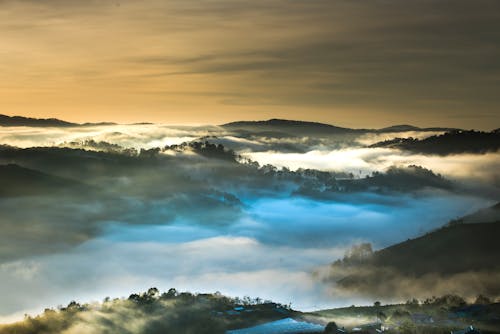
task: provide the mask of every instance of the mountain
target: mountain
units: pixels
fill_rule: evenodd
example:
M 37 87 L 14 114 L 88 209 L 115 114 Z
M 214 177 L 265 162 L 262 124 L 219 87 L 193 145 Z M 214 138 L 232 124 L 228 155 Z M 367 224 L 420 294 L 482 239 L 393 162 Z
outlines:
M 496 204 L 496 205 L 479 210 L 469 215 L 467 215 L 459 219 L 451 221 L 449 225 L 459 224 L 486 223 L 498 221 L 500 220 L 500 202 Z
M 0 165 L 0 184 L 2 185 L 0 188 L 0 197 L 27 196 L 33 195 L 50 194 L 73 191 L 81 191 L 88 192 L 92 188 L 82 183 L 74 180 L 73 180 L 44 173 L 33 169 L 25 168 L 16 164 L 8 164 L 4 165 Z
M 27 126 L 50 127 L 63 127 L 78 126 L 78 124 L 68 122 L 64 121 L 54 118 L 43 119 L 23 117 L 21 116 L 14 116 L 0 115 L 0 126 Z
M 402 125 L 396 125 L 379 129 L 378 132 L 397 132 L 418 131 L 447 131 L 445 132 L 457 130 L 459 129 L 449 128 L 434 127 L 426 128 L 420 128 L 415 126 L 404 124 Z
M 35 317 L 26 316 L 24 320 L 10 324 L 0 324 L 0 334 L 52 334 L 75 333 L 119 333 L 152 334 L 169 333 L 224 334 L 229 330 L 233 330 L 293 317 L 300 317 L 302 313 L 280 304 L 247 297 L 248 302 L 243 303 L 239 300 L 224 296 L 219 293 L 211 294 L 194 294 L 187 292 L 178 292 L 173 288 L 161 294 L 157 288 L 151 288 L 146 292 L 138 294 L 134 293 L 127 298 L 106 299 L 101 303 L 81 304 L 72 300 L 67 306 L 56 309 L 47 309 L 41 314 Z M 130 324 L 136 322 L 132 330 Z M 291 325 L 296 325 L 296 321 L 292 321 Z M 323 328 L 323 326 L 317 326 L 313 328 Z
M 6 126 L 4 127 L 13 126 L 19 126 L 42 127 L 69 127 L 86 126 L 107 125 L 111 125 L 115 123 L 102 122 L 100 123 L 85 123 L 81 124 L 77 123 L 73 123 L 61 120 L 54 118 L 43 119 L 39 118 L 32 118 L 20 116 L 9 116 L 0 114 L 0 126 Z
M 340 127 L 322 123 L 301 121 L 278 119 L 269 119 L 271 120 L 259 121 L 241 121 L 229 123 L 221 125 L 223 128 L 234 131 L 239 132 L 257 134 L 263 136 L 275 137 L 298 136 L 321 135 L 350 134 L 364 131 Z
M 397 138 L 373 144 L 369 147 L 374 148 L 378 147 L 399 149 L 409 151 L 416 153 L 444 155 L 466 153 L 479 153 L 494 152 L 500 150 L 500 132 L 498 129 L 490 132 L 454 130 L 440 135 L 431 136 L 424 139 L 404 138 Z
M 396 125 L 379 129 L 357 129 L 341 127 L 323 123 L 281 119 L 271 119 L 260 121 L 240 121 L 223 124 L 221 127 L 232 131 L 257 134 L 265 136 L 278 136 L 282 137 L 286 134 L 303 135 L 354 135 L 366 133 L 388 133 L 414 131 L 419 131 L 423 132 L 430 131 L 453 131 L 458 129 L 437 127 L 427 128 L 421 128 L 410 125 Z
M 370 247 L 365 245 L 362 251 L 351 251 L 343 260 L 339 260 L 332 264 L 332 272 L 338 273 L 329 277 L 342 289 L 359 292 L 379 297 L 417 297 L 451 293 L 472 297 L 481 293 L 495 297 L 500 295 L 500 286 L 498 282 L 500 275 L 500 263 L 497 258 L 500 253 L 500 204 L 479 211 L 422 236 L 399 243 L 372 253 Z M 478 220 L 486 217 L 486 221 Z
M 432 273 L 448 274 L 476 270 L 500 269 L 500 264 L 497 257 L 500 251 L 500 202 L 496 205 L 483 209 L 454 221 L 436 230 L 414 239 L 411 239 L 375 252 L 362 263 L 382 267 L 390 267 L 396 269 L 400 272 L 417 276 Z M 455 261 L 451 259 L 460 259 L 460 261 Z
M 500 252 L 500 221 L 497 216 L 496 221 L 488 223 L 458 224 L 447 226 L 415 239 L 409 240 L 389 247 L 374 253 L 371 263 L 376 266 L 386 266 L 397 268 L 399 272 L 418 276 L 430 273 L 452 274 L 474 270 L 487 270 L 500 268 L 500 264 L 497 257 Z M 456 262 L 452 259 L 461 259 Z

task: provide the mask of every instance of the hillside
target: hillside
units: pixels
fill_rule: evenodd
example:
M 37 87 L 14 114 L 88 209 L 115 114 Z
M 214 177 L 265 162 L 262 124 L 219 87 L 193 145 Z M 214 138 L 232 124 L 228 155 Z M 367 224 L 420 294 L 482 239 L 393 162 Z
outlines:
M 396 125 L 383 128 L 382 128 L 377 131 L 382 132 L 397 132 L 416 131 L 450 131 L 459 130 L 457 129 L 449 128 L 435 127 L 421 128 L 411 125 L 406 124 L 402 124 L 400 125 Z
M 19 126 L 42 127 L 72 127 L 83 126 L 106 125 L 111 125 L 115 123 L 104 122 L 100 123 L 86 123 L 82 124 L 69 122 L 54 118 L 45 118 L 47 119 L 39 118 L 34 118 L 19 116 L 11 116 L 0 114 L 0 126 L 6 126 L 4 127 L 15 126 Z
M 78 126 L 78 124 L 64 121 L 55 118 L 43 119 L 33 118 L 18 116 L 14 116 L 0 115 L 0 126 L 28 126 L 51 127 L 61 127 Z
M 356 129 L 341 127 L 323 123 L 303 121 L 279 119 L 272 119 L 261 121 L 240 121 L 228 123 L 220 126 L 229 130 L 240 132 L 256 132 L 270 136 L 284 136 L 284 134 L 305 135 L 341 135 L 371 133 L 389 133 L 413 131 L 452 131 L 457 129 L 435 127 L 431 128 L 421 128 L 410 125 L 396 125 L 379 129 Z
M 467 215 L 459 219 L 450 222 L 449 225 L 459 224 L 464 223 L 483 223 L 494 222 L 500 220 L 500 202 L 496 204 L 496 205 L 479 210 L 469 215 Z
M 376 266 L 389 266 L 395 268 L 402 273 L 419 276 L 430 272 L 444 274 L 450 274 L 475 270 L 473 271 L 496 269 L 500 269 L 500 264 L 497 259 L 500 252 L 500 220 L 493 223 L 458 224 L 445 227 L 415 239 L 409 240 L 389 247 L 374 253 L 371 263 Z M 451 259 L 460 259 L 460 261 L 455 261 Z
M 33 169 L 25 168 L 15 164 L 7 164 L 5 165 L 0 165 L 0 184 L 2 185 L 0 188 L 0 197 L 24 196 L 33 195 L 50 194 L 73 191 L 81 191 L 88 192 L 92 190 L 92 188 L 78 181 L 51 175 Z
M 412 138 L 398 138 L 376 143 L 370 146 L 372 148 L 382 147 L 399 149 L 409 151 L 416 153 L 429 154 L 444 155 L 466 153 L 478 153 L 495 152 L 500 149 L 500 130 L 495 130 L 490 132 L 472 131 L 465 131 L 458 130 L 445 133 L 446 134 L 432 136 L 421 140 Z
M 41 334 L 86 333 L 128 333 L 141 334 L 186 333 L 211 334 L 224 333 L 228 330 L 242 328 L 298 315 L 299 313 L 279 304 L 267 301 L 263 302 L 259 299 L 253 300 L 247 297 L 243 300 L 226 297 L 218 293 L 212 294 L 192 294 L 188 292 L 177 292 L 174 288 L 162 294 L 155 288 L 151 288 L 146 292 L 138 294 L 132 294 L 126 299 L 112 299 L 106 298 L 102 303 L 82 304 L 72 301 L 65 307 L 60 307 L 56 310 L 48 309 L 43 313 L 35 317 L 27 317 L 22 321 L 7 325 L 0 324 L 0 334 Z
M 339 260 L 332 264 L 329 280 L 334 280 L 340 288 L 367 294 L 372 296 L 399 297 L 420 297 L 435 294 L 454 293 L 470 297 L 482 293 L 493 296 L 500 296 L 500 287 L 497 282 L 500 275 L 500 264 L 497 259 L 500 252 L 500 217 L 497 205 L 483 210 L 417 238 L 408 240 L 372 253 L 370 247 L 359 247 L 350 252 L 343 260 Z M 478 217 L 484 217 L 487 211 L 488 222 L 478 222 Z
M 301 121 L 278 119 L 269 119 L 271 120 L 259 121 L 241 121 L 224 124 L 221 126 L 227 129 L 234 130 L 261 131 L 269 131 L 284 132 L 286 133 L 291 131 L 297 134 L 341 134 L 357 132 L 361 132 L 364 130 L 358 130 L 340 127 L 322 123 L 314 122 Z

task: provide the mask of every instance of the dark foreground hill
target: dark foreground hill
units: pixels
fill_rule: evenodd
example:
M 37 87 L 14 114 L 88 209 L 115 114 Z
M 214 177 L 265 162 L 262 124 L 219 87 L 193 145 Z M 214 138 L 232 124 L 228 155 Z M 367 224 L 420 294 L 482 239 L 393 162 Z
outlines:
M 375 253 L 371 261 L 374 266 L 390 266 L 405 274 L 419 276 L 429 273 L 452 274 L 469 271 L 496 270 L 500 269 L 500 263 L 497 258 L 500 253 L 500 220 L 492 223 L 458 224 L 447 226 L 418 238 L 407 241 L 381 250 Z
M 263 302 L 259 299 L 253 300 L 247 297 L 243 300 L 226 297 L 218 293 L 212 294 L 193 294 L 186 292 L 180 293 L 173 289 L 161 294 L 155 287 L 144 293 L 131 295 L 126 299 L 105 299 L 103 303 L 85 304 L 80 304 L 74 301 L 69 303 L 67 307 L 61 307 L 57 310 L 47 309 L 41 315 L 34 317 L 28 317 L 23 321 L 8 325 L 0 325 L 0 334 L 60 334 L 93 333 L 97 334 L 114 333 L 137 334 L 190 333 L 195 334 L 218 334 L 230 329 L 242 328 L 300 314 L 285 306 L 271 302 Z
M 345 257 L 332 265 L 332 277 L 338 286 L 344 289 L 382 297 L 429 296 L 433 294 L 455 293 L 470 297 L 482 293 L 495 297 L 500 296 L 500 263 L 497 258 L 500 253 L 500 217 L 497 205 L 461 219 L 420 237 L 403 242 L 372 253 L 370 246 L 359 247 Z M 478 218 L 487 218 L 487 222 L 478 222 Z
M 484 297 L 478 298 L 474 304 L 468 304 L 458 296 L 449 295 L 426 300 L 423 304 L 413 301 L 403 304 L 364 306 L 323 310 L 310 313 L 302 313 L 280 304 L 246 297 L 242 299 L 226 297 L 218 293 L 212 294 L 194 294 L 186 292 L 180 293 L 173 289 L 161 294 L 155 287 L 144 293 L 132 294 L 128 298 L 104 299 L 102 303 L 82 304 L 72 301 L 65 307 L 60 306 L 57 310 L 47 309 L 36 317 L 26 316 L 24 320 L 15 323 L 0 325 L 0 334 L 75 334 L 86 333 L 101 334 L 114 333 L 137 334 L 217 334 L 228 333 L 289 334 L 322 333 L 380 333 L 382 328 L 390 328 L 388 334 L 406 334 L 410 333 L 445 334 L 467 327 L 472 323 L 482 330 L 484 334 L 498 334 L 497 327 L 500 304 L 491 302 Z

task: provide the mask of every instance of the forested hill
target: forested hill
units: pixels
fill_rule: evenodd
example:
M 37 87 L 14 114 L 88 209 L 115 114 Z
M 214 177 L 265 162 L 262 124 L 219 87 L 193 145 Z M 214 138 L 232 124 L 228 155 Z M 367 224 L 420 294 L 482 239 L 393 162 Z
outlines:
M 377 143 L 370 146 L 372 148 L 380 147 L 400 149 L 416 153 L 444 155 L 466 153 L 478 153 L 495 152 L 500 149 L 500 130 L 498 129 L 490 132 L 472 131 L 464 131 L 460 130 L 448 132 L 444 134 L 432 136 L 424 139 L 404 138 L 398 138 Z

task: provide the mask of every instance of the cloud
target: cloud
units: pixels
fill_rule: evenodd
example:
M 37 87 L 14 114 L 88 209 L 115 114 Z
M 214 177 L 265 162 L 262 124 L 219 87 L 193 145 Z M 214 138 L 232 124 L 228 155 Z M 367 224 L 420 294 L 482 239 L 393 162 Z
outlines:
M 315 272 L 317 279 L 330 283 L 330 293 L 342 296 L 361 296 L 376 300 L 381 299 L 385 302 L 400 302 L 414 298 L 422 300 L 436 296 L 453 294 L 461 296 L 472 302 L 480 293 L 496 299 L 500 294 L 497 281 L 500 277 L 500 273 L 496 269 L 467 271 L 446 275 L 434 272 L 419 276 L 406 275 L 393 268 L 381 266 L 375 267 L 361 266 L 357 268 L 345 268 L 338 272 L 336 269 L 323 267 Z
M 373 144 L 392 139 L 397 138 L 408 138 L 423 139 L 431 136 L 443 134 L 445 131 L 405 131 L 403 132 L 381 133 L 371 133 L 360 136 L 356 141 L 360 143 L 361 145 L 365 146 L 369 146 Z
M 1 143 L 23 148 L 37 146 L 70 146 L 71 143 L 82 143 L 87 140 L 102 141 L 119 145 L 125 148 L 147 149 L 164 146 L 178 144 L 215 133 L 218 134 L 222 133 L 221 129 L 209 126 L 205 127 L 194 127 L 170 126 L 154 124 L 116 125 L 93 126 L 65 128 L 9 127 L 2 128 L 2 132 L 0 138 Z
M 366 175 L 376 171 L 384 171 L 393 166 L 400 166 L 417 165 L 430 169 L 447 177 L 464 180 L 474 180 L 485 181 L 494 185 L 498 184 L 499 153 L 490 153 L 481 155 L 467 154 L 454 155 L 443 157 L 412 154 L 398 150 L 379 148 L 347 148 L 338 150 L 315 150 L 304 153 L 262 152 L 253 152 L 247 153 L 243 155 L 262 164 L 270 164 L 281 167 L 282 166 L 294 169 L 303 168 L 310 168 L 331 171 L 347 171 L 362 175 Z
M 290 296 L 295 294 L 303 297 L 302 305 L 314 302 L 315 298 L 321 295 L 307 272 L 299 268 L 309 268 L 312 262 L 323 261 L 341 252 L 335 249 L 329 251 L 322 249 L 297 249 L 285 246 L 277 248 L 263 245 L 253 239 L 238 237 L 215 237 L 180 243 L 169 243 L 145 241 L 133 242 L 110 241 L 109 239 L 97 239 L 63 254 L 39 257 L 35 260 L 37 264 L 35 276 L 25 276 L 26 269 L 11 270 L 14 268 L 31 268 L 32 263 L 24 260 L 2 265 L 0 269 L 3 284 L 1 288 L 3 299 L 12 301 L 2 305 L 2 314 L 11 313 L 20 308 L 33 307 L 41 308 L 60 303 L 66 303 L 68 298 L 80 300 L 101 299 L 106 295 L 119 296 L 155 285 L 167 289 L 173 286 L 181 290 L 200 291 L 219 291 L 235 296 L 251 295 L 266 298 L 274 298 L 279 301 L 291 302 Z M 13 287 L 29 287 L 29 295 L 15 293 Z M 111 260 L 106 263 L 99 260 L 103 256 Z M 72 296 L 68 294 L 70 289 Z
M 314 268 L 338 259 L 352 243 L 371 242 L 378 248 L 422 234 L 458 217 L 490 204 L 494 195 L 476 191 L 465 191 L 459 187 L 443 188 L 439 187 L 375 190 L 367 186 L 348 192 L 328 190 L 329 196 L 300 195 L 297 190 L 305 185 L 321 194 L 338 175 L 311 171 L 294 173 L 232 162 L 180 151 L 172 155 L 152 151 L 148 154 L 132 155 L 49 147 L 19 149 L 2 147 L 0 162 L 17 164 L 90 186 L 96 191 L 85 193 L 49 193 L 0 198 L 2 233 L 0 237 L 0 294 L 5 302 L 0 304 L 0 315 L 8 316 L 24 310 L 41 309 L 77 299 L 82 301 L 99 300 L 108 295 L 121 296 L 153 286 L 203 292 L 218 290 L 232 296 L 252 295 L 292 304 L 299 309 L 311 309 L 364 301 L 363 297 L 346 295 L 333 290 L 310 275 Z M 96 138 L 126 147 L 150 147 L 169 138 L 195 137 L 215 133 L 226 142 L 237 143 L 247 150 L 245 154 L 263 163 L 352 171 L 361 169 L 367 173 L 399 164 L 421 163 L 446 172 L 446 176 L 456 176 L 478 167 L 494 176 L 496 154 L 435 157 L 407 155 L 395 150 L 361 148 L 355 143 L 353 147 L 337 150 L 320 141 L 322 148 L 302 153 L 251 152 L 259 147 L 287 143 L 306 147 L 318 144 L 302 139 L 239 138 L 213 127 L 192 128 L 145 125 L 119 125 L 74 130 L 46 129 L 46 133 L 30 128 L 13 128 L 8 131 L 4 142 L 13 144 L 18 140 L 28 146 L 49 137 L 58 144 L 70 139 Z M 481 190 L 484 185 L 474 182 Z
M 4 45 L 1 71 L 9 84 L 0 93 L 1 109 L 39 115 L 116 119 L 130 121 L 219 122 L 251 117 L 264 118 L 270 115 L 303 119 L 305 114 L 317 120 L 363 126 L 405 121 L 410 117 L 420 124 L 450 124 L 458 127 L 469 126 L 488 128 L 496 120 L 498 81 L 498 3 L 494 1 L 429 1 L 406 4 L 395 1 L 261 1 L 202 1 L 193 5 L 181 1 L 107 2 L 43 1 L 1 1 L 0 31 Z M 200 107 L 207 111 L 203 115 L 199 113 Z M 24 99 L 29 92 L 31 101 Z
M 324 203 L 302 198 L 261 198 L 257 200 L 245 199 L 246 207 L 243 216 L 231 225 L 219 226 L 182 215 L 173 223 L 154 225 L 127 225 L 117 222 L 102 226 L 99 234 L 70 248 L 50 254 L 37 253 L 3 263 L 0 267 L 0 292 L 7 303 L 1 303 L 0 314 L 5 316 L 23 310 L 39 310 L 52 305 L 64 304 L 73 299 L 82 301 L 100 300 L 106 296 L 122 296 L 154 286 L 164 289 L 175 287 L 182 290 L 205 292 L 219 291 L 231 296 L 256 296 L 285 303 L 291 302 L 296 308 L 308 310 L 367 301 L 359 296 L 350 296 L 333 291 L 328 284 L 319 283 L 310 273 L 317 267 L 341 257 L 352 243 L 367 241 L 382 246 L 423 233 L 484 204 L 482 200 L 460 197 L 395 198 L 366 194 L 364 198 L 354 196 L 338 203 Z M 67 225 L 70 233 L 74 220 L 60 221 Z M 17 234 L 11 238 L 17 243 L 24 238 Z M 41 245 L 55 242 L 48 237 Z M 1 244 L 14 245 L 7 240 Z M 139 217 L 142 212 L 134 209 Z M 46 231 L 54 231 L 50 225 Z

